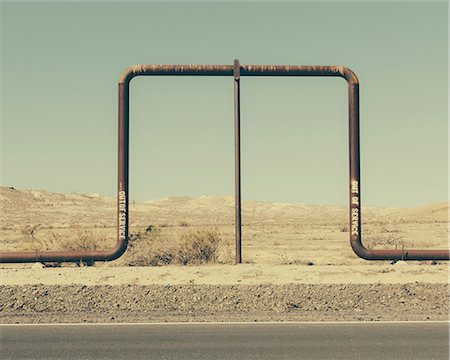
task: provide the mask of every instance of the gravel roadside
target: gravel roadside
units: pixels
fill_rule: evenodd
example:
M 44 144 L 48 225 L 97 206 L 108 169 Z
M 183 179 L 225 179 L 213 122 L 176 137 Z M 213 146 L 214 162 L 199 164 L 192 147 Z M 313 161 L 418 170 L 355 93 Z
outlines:
M 448 284 L 409 283 L 404 284 L 295 284 L 273 285 L 96 285 L 8 285 L 0 286 L 0 323 L 85 322 L 152 322 L 195 321 L 377 321 L 449 320 Z

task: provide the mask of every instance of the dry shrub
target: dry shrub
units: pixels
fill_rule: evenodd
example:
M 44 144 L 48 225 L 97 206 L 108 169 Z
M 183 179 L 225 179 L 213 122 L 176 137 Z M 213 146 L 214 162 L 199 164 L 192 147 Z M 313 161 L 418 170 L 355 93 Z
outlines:
M 151 232 L 142 234 L 140 233 L 130 235 L 127 251 L 124 256 L 126 260 L 127 265 L 134 266 L 158 266 L 171 263 L 173 256 L 173 250 L 168 246 L 165 238 L 163 237 L 159 228 L 153 228 Z
M 381 232 L 377 234 L 373 234 L 367 233 L 365 236 L 363 235 L 362 239 L 366 247 L 370 249 L 376 247 L 390 248 L 394 247 L 400 247 L 404 245 L 403 237 L 395 232 Z
M 182 234 L 180 238 L 182 242 L 179 248 L 179 255 L 178 260 L 182 265 L 204 263 L 216 262 L 218 258 L 218 251 L 221 240 L 220 236 L 216 230 L 207 229 L 205 230 L 199 230 L 183 234 Z
M 130 237 L 129 247 L 125 255 L 126 264 L 130 266 L 159 266 L 171 264 L 187 265 L 219 262 L 220 254 L 220 250 L 227 244 L 221 238 L 220 234 L 215 229 L 204 229 L 186 232 L 179 234 L 167 231 L 163 232 L 160 228 L 155 228 L 149 233 L 145 234 L 139 233 Z

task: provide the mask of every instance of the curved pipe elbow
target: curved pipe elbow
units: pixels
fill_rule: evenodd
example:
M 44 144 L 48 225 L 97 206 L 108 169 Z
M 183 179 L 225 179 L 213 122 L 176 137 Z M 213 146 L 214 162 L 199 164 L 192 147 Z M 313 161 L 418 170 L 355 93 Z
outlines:
M 119 82 L 118 80 L 119 85 L 122 84 L 128 84 L 131 80 L 133 78 L 141 71 L 141 65 L 134 65 L 126 68 L 122 73 L 119 78 Z
M 339 68 L 339 72 L 340 76 L 344 78 L 348 83 L 350 85 L 357 85 L 359 84 L 359 80 L 355 72 L 351 70 L 351 69 L 344 66 L 340 66 Z
M 115 260 L 123 255 L 127 249 L 128 243 L 128 242 L 129 241 L 125 240 L 121 242 L 118 242 L 114 248 L 110 250 L 110 253 L 106 257 L 105 261 L 110 261 Z
M 350 240 L 351 246 L 356 255 L 366 260 L 373 260 L 373 257 L 371 256 L 371 252 L 369 249 L 365 248 L 363 244 L 360 241 Z

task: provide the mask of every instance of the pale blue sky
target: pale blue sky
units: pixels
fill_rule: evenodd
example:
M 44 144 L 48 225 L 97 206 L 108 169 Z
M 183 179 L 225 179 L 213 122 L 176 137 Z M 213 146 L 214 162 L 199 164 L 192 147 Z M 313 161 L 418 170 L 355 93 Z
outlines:
M 123 69 L 132 64 L 229 64 L 238 57 L 242 64 L 343 65 L 353 68 L 360 78 L 361 106 L 362 195 L 365 205 L 414 206 L 447 200 L 448 87 L 448 2 L 299 2 L 195 3 L 103 2 L 1 2 L 1 185 L 25 189 L 45 189 L 49 191 L 115 194 L 117 174 L 117 80 Z M 345 80 L 335 78 L 245 78 L 241 79 L 242 95 L 242 178 L 244 199 L 322 204 L 346 204 L 348 175 L 347 134 L 347 92 Z M 233 194 L 233 78 L 145 78 L 134 79 L 131 88 L 131 144 L 130 185 L 131 197 L 143 201 L 166 196 L 224 194 Z

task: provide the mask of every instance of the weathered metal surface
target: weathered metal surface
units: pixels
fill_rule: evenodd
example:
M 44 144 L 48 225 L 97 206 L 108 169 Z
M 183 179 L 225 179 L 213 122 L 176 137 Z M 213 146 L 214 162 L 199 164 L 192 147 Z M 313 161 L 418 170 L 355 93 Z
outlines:
M 235 145 L 235 244 L 236 242 L 235 251 L 235 263 L 238 264 L 242 263 L 242 240 L 241 209 L 241 161 L 240 146 L 241 142 L 240 135 L 240 64 L 238 58 L 234 62 L 234 123 Z
M 350 159 L 349 204 L 350 240 L 352 248 L 357 255 L 368 260 L 449 260 L 449 250 L 410 250 L 406 249 L 398 250 L 373 250 L 365 248 L 361 241 L 361 202 L 359 112 L 359 82 L 355 72 L 343 66 L 291 66 L 269 65 L 240 65 L 236 61 L 234 65 L 137 65 L 129 67 L 124 71 L 119 80 L 119 126 L 117 224 L 117 244 L 113 249 L 97 251 L 86 251 L 10 252 L 0 252 L 0 263 L 25 262 L 66 262 L 114 260 L 122 255 L 126 250 L 128 238 L 128 169 L 129 147 L 129 84 L 132 78 L 139 76 L 234 76 L 235 104 L 235 158 L 236 194 L 235 198 L 236 218 L 236 263 L 241 262 L 241 219 L 240 150 L 240 76 L 331 76 L 344 78 L 348 83 L 349 123 L 349 155 Z
M 128 83 L 133 78 L 137 76 L 197 76 L 233 76 L 234 72 L 234 65 L 135 65 L 127 68 L 122 74 L 119 79 L 119 83 Z M 240 76 L 332 76 L 343 77 L 349 84 L 358 83 L 356 75 L 349 69 L 343 66 L 300 66 L 278 65 L 240 65 Z

